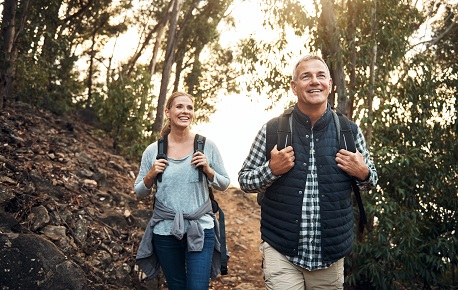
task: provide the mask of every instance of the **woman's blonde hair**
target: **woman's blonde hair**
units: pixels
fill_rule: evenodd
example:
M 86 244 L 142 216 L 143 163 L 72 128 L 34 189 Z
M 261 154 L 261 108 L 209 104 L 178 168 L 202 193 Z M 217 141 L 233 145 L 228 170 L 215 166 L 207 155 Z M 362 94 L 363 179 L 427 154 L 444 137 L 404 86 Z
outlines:
M 165 108 L 169 110 L 171 109 L 173 101 L 178 97 L 182 96 L 186 96 L 190 98 L 193 103 L 194 103 L 194 98 L 190 95 L 186 93 L 178 91 L 173 93 L 172 94 L 168 99 L 167 99 Z M 160 138 L 164 136 L 169 133 L 170 133 L 171 128 L 170 121 L 168 118 L 164 118 L 163 126 L 160 133 Z

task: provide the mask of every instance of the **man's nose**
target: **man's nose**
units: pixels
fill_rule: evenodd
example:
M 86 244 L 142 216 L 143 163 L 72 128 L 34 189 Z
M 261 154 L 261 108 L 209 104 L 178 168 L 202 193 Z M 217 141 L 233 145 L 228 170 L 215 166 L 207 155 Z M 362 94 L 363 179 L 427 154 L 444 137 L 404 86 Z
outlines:
M 318 79 L 316 75 L 312 75 L 311 79 L 311 83 L 319 83 Z

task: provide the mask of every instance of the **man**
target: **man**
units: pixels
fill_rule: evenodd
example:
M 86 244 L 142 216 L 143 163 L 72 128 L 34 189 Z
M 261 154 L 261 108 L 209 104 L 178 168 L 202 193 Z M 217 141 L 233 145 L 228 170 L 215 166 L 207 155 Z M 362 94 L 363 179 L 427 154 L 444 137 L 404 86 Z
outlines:
M 326 102 L 332 86 L 329 69 L 323 59 L 318 56 L 310 55 L 301 58 L 294 67 L 293 76 L 290 87 L 298 99 L 291 114 L 292 138 L 292 145 L 279 151 L 273 143 L 265 140 L 276 140 L 279 118 L 272 119 L 260 129 L 252 145 L 251 150 L 239 173 L 240 188 L 246 192 L 263 192 L 264 196 L 261 202 L 261 237 L 263 241 L 260 246 L 263 257 L 264 278 L 267 289 L 283 290 L 290 289 L 343 289 L 344 277 L 344 257 L 350 253 L 354 237 L 353 232 L 353 211 L 351 195 L 351 182 L 355 177 L 361 190 L 368 190 L 377 183 L 377 172 L 368 152 L 363 134 L 360 129 L 354 122 L 350 122 L 357 150 L 356 154 L 340 148 L 337 137 L 337 131 L 330 105 Z

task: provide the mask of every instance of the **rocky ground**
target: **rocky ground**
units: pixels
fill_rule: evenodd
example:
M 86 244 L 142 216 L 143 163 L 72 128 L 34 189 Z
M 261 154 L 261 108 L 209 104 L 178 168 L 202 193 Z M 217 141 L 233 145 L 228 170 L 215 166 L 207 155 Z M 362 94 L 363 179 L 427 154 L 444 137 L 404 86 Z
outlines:
M 135 253 L 147 222 L 151 214 L 151 197 L 139 201 L 131 189 L 139 166 L 115 154 L 110 146 L 111 142 L 98 130 L 81 121 L 77 115 L 58 117 L 48 112 L 23 103 L 15 103 L 0 112 L 0 272 L 0 289 L 167 289 L 162 279 L 146 282 L 135 264 Z M 257 248 L 260 240 L 259 229 L 259 209 L 254 198 L 233 187 L 223 192 L 216 192 L 215 196 L 225 213 L 228 249 L 231 256 L 229 263 L 229 274 L 211 282 L 211 289 L 237 289 L 250 290 L 263 289 L 261 257 Z

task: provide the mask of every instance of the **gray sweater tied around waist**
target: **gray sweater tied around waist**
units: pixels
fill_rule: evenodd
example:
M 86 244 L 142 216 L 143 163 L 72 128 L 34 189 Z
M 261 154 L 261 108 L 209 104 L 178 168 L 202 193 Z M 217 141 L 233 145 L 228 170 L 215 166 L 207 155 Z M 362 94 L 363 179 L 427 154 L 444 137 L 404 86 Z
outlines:
M 153 215 L 146 228 L 136 255 L 136 262 L 149 279 L 154 279 L 159 273 L 160 265 L 158 260 L 153 251 L 153 230 L 155 225 L 164 220 L 173 220 L 173 226 L 171 234 L 180 240 L 186 235 L 188 251 L 201 251 L 204 244 L 204 232 L 198 221 L 203 215 L 208 214 L 212 216 L 214 221 L 215 241 L 214 251 L 211 268 L 211 279 L 215 280 L 217 276 L 221 271 L 221 257 L 220 253 L 221 246 L 220 241 L 219 224 L 216 219 L 215 215 L 212 211 L 211 203 L 210 199 L 195 211 L 188 214 L 181 212 L 176 212 L 166 206 L 156 198 Z M 184 230 L 185 221 L 189 223 L 186 233 Z

